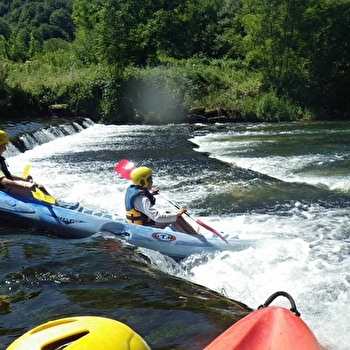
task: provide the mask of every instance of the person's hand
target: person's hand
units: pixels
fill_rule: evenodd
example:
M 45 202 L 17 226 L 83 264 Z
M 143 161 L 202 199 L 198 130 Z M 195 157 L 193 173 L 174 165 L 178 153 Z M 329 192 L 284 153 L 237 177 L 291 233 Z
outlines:
M 32 190 L 34 190 L 37 186 L 38 188 L 38 184 L 35 182 L 28 182 L 27 186 L 26 187 Z
M 31 175 L 27 175 L 27 176 L 22 178 L 23 181 L 28 182 L 32 182 L 33 180 L 32 176 Z
M 153 187 L 150 192 L 151 192 L 152 195 L 154 195 L 158 194 L 159 190 L 157 187 Z
M 182 208 L 181 206 L 176 214 L 178 217 L 179 217 L 188 210 L 187 209 L 184 205 Z

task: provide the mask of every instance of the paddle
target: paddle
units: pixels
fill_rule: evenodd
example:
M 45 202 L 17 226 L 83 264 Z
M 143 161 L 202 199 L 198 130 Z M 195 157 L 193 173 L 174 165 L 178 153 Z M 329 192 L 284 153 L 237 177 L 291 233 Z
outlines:
M 132 170 L 136 168 L 135 164 L 123 158 L 120 162 L 115 165 L 114 169 L 121 177 L 125 179 L 130 180 L 130 174 Z M 197 219 L 194 219 L 186 210 L 185 214 L 190 218 L 195 221 L 198 225 L 203 227 L 216 235 L 221 239 L 228 244 L 229 244 L 227 240 L 217 231 L 201 221 L 201 220 Z M 178 209 L 181 207 L 176 203 L 170 200 L 159 194 L 159 191 L 157 194 L 166 200 Z
M 136 166 L 131 162 L 125 159 L 123 159 L 115 165 L 114 169 L 121 177 L 125 179 L 130 180 L 130 174 L 132 170 L 136 168 Z
M 36 186 L 34 190 L 31 190 L 33 197 L 36 198 L 36 199 L 49 204 L 55 204 L 56 202 L 55 198 L 51 197 L 53 196 L 48 195 L 43 192 L 37 187 Z M 27 177 L 29 172 L 30 166 L 28 163 L 24 168 L 22 175 L 23 179 Z

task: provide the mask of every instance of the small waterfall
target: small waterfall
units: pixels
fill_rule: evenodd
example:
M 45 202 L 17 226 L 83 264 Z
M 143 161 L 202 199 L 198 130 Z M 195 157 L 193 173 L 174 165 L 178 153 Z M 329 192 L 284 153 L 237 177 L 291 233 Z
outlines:
M 25 132 L 23 132 L 23 126 L 18 128 L 18 132 L 14 136 L 13 124 L 12 127 L 11 133 L 9 133 L 10 139 L 11 140 L 7 147 L 6 153 L 7 157 L 15 156 L 26 151 L 34 148 L 39 145 L 46 143 L 58 138 L 70 135 L 76 134 L 89 127 L 95 124 L 94 122 L 87 118 L 80 118 L 63 124 L 52 124 L 48 125 L 38 124 L 38 129 Z M 2 129 L 6 132 L 8 132 L 6 126 Z

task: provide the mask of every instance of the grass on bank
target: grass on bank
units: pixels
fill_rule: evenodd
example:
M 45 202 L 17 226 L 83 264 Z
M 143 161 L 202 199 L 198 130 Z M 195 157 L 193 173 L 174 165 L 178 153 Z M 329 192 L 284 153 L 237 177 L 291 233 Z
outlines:
M 112 122 L 145 122 L 152 123 L 173 122 L 184 116 L 190 108 L 197 107 L 208 109 L 219 109 L 227 111 L 229 115 L 239 116 L 242 121 L 287 121 L 313 117 L 311 112 L 303 110 L 290 101 L 278 98 L 274 92 L 264 91 L 259 74 L 251 72 L 238 61 L 197 59 L 179 61 L 167 60 L 156 66 L 143 68 L 130 67 L 121 72 L 116 72 L 105 66 L 99 65 L 85 66 L 77 61 L 72 53 L 63 50 L 48 53 L 39 59 L 19 64 L 4 62 L 0 65 L 0 75 L 4 77 L 5 88 L 13 92 L 12 97 L 24 101 L 7 101 L 7 106 L 11 107 L 33 108 L 34 111 L 45 113 L 51 104 L 68 104 L 70 110 L 76 114 L 88 114 L 96 120 L 102 120 Z M 0 103 L 4 104 L 4 99 L 0 97 Z M 11 94 L 7 94 L 7 98 L 11 99 Z

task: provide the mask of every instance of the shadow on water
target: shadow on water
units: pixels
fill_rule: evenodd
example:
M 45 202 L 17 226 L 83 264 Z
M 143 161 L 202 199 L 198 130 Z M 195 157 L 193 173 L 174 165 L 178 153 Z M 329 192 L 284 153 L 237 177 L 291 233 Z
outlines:
M 18 230 L 11 235 L 5 234 L 0 229 L 0 279 L 0 343 L 6 346 L 28 330 L 47 321 L 65 317 L 87 315 L 108 317 L 123 322 L 135 330 L 148 342 L 152 349 L 201 349 L 225 329 L 251 311 L 247 306 L 224 297 L 201 286 L 173 277 L 151 267 L 147 258 L 132 247 L 98 236 L 82 240 L 65 240 L 25 234 L 24 230 Z

